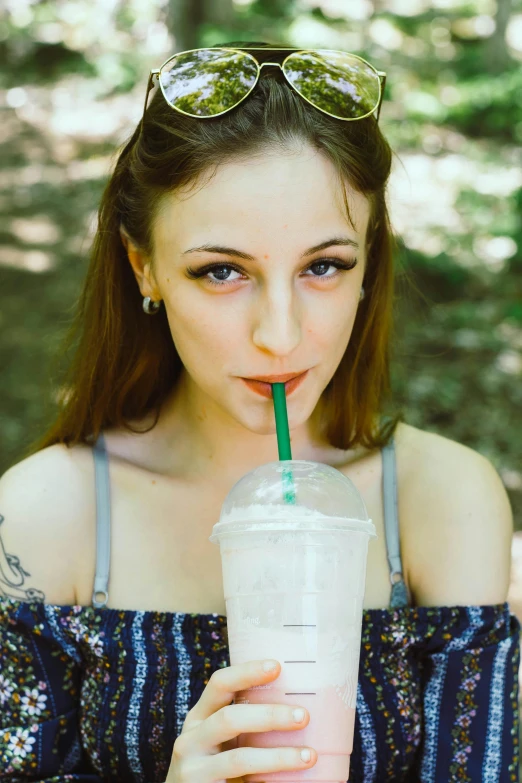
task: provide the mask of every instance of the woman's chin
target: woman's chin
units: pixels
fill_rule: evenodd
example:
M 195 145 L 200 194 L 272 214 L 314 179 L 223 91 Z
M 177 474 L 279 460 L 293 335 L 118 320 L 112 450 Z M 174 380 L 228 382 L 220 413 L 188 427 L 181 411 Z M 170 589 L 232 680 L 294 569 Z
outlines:
M 239 419 L 235 416 L 236 420 L 249 431 L 256 434 L 276 437 L 276 430 L 275 415 L 272 400 L 265 411 L 261 413 L 252 411 L 245 411 L 244 415 Z M 308 420 L 315 407 L 313 406 L 309 409 L 304 410 L 301 405 L 298 410 L 293 410 L 293 406 L 287 405 L 289 428 L 290 432 L 294 431 L 304 425 Z

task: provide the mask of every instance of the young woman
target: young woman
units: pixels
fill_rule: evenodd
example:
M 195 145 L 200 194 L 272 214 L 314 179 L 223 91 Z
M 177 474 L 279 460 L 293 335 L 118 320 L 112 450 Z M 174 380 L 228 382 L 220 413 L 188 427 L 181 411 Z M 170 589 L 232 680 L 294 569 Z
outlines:
M 329 463 L 354 481 L 379 532 L 369 549 L 354 744 L 349 783 L 392 781 L 517 781 L 519 626 L 507 603 L 513 518 L 505 490 L 492 463 L 466 446 L 406 424 L 399 412 L 387 417 L 393 294 L 393 245 L 385 198 L 392 153 L 377 124 L 385 75 L 349 53 L 302 51 L 281 51 L 263 44 L 228 46 L 176 55 L 155 76 L 161 83 L 136 130 L 120 154 L 102 200 L 91 265 L 78 311 L 78 343 L 58 419 L 31 455 L 9 470 L 0 481 L 0 776 L 1 780 L 239 782 L 247 773 L 311 769 L 318 759 L 313 747 L 306 762 L 289 732 L 287 748 L 237 749 L 238 733 L 303 728 L 310 716 L 296 723 L 287 705 L 233 705 L 235 691 L 274 680 L 281 670 L 264 671 L 262 660 L 230 667 L 219 548 L 208 540 L 226 494 L 244 473 L 278 457 L 269 381 L 286 380 L 293 458 Z

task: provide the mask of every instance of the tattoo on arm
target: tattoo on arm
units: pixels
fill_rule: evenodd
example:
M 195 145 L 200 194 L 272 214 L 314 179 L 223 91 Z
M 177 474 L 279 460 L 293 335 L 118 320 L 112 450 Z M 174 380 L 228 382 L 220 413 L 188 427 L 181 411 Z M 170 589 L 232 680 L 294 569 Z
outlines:
M 43 592 L 34 588 L 24 587 L 25 583 L 25 578 L 31 575 L 23 569 L 17 556 L 6 553 L 0 533 L 0 596 L 31 602 L 45 602 L 45 596 Z M 0 514 L 0 528 L 5 518 Z

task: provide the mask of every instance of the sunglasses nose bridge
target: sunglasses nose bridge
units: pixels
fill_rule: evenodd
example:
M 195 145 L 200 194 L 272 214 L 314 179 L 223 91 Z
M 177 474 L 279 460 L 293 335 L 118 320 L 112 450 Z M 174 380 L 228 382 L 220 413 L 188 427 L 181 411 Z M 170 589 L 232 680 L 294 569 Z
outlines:
M 282 65 L 281 63 L 269 62 L 264 62 L 259 65 L 259 67 L 260 71 L 263 67 L 268 66 L 274 66 L 279 67 L 282 71 L 283 69 Z

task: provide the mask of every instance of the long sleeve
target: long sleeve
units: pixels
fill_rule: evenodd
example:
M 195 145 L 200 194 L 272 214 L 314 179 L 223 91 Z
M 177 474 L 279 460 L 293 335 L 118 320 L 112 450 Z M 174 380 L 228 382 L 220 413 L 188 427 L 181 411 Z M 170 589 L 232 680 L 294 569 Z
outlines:
M 61 783 L 65 781 L 81 781 L 85 783 L 101 783 L 101 779 L 90 766 L 81 746 L 78 716 L 82 670 L 82 656 L 78 648 L 55 627 L 45 605 L 25 604 L 1 597 L 0 602 L 0 780 L 15 783 L 34 781 L 50 783 Z
M 443 624 L 434 630 L 422 655 L 421 667 L 422 687 L 422 738 L 415 776 L 410 779 L 424 783 L 447 783 L 452 780 L 467 783 L 510 783 L 518 780 L 519 749 L 518 673 L 520 658 L 520 624 L 505 606 L 469 606 L 453 617 L 450 625 Z

